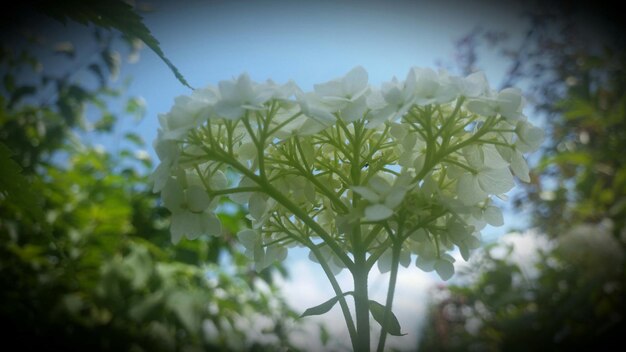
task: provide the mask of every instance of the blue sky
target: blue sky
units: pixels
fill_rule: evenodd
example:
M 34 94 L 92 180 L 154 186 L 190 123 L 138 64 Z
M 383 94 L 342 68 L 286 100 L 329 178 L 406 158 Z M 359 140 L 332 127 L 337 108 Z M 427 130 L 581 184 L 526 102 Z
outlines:
M 155 11 L 144 16 L 146 24 L 161 43 L 161 47 L 194 87 L 201 87 L 248 72 L 254 80 L 263 81 L 270 78 L 279 83 L 293 78 L 302 89 L 309 90 L 314 85 L 342 75 L 355 66 L 361 65 L 370 73 L 370 83 L 377 85 L 394 77 L 404 78 L 411 66 L 434 67 L 439 60 L 453 62 L 454 42 L 478 26 L 489 29 L 510 31 L 514 38 L 524 27 L 524 21 L 520 18 L 521 8 L 496 2 L 479 2 L 446 1 L 436 2 L 412 1 L 208 1 L 189 0 L 180 2 L 158 1 L 154 4 Z M 129 93 L 142 96 L 147 101 L 147 116 L 139 128 L 148 141 L 156 136 L 156 114 L 168 111 L 177 95 L 189 93 L 189 89 L 177 82 L 161 61 L 150 51 L 144 50 L 139 64 L 124 66 L 124 71 L 135 78 Z M 490 60 L 485 70 L 491 82 L 499 82 L 505 68 L 501 61 Z
M 370 84 L 377 85 L 396 76 L 402 80 L 411 66 L 436 68 L 441 61 L 450 63 L 454 61 L 454 42 L 477 27 L 507 31 L 515 42 L 526 27 L 521 16 L 523 9 L 509 2 L 418 1 L 196 1 L 155 1 L 153 12 L 144 15 L 145 23 L 160 42 L 163 50 L 195 88 L 215 84 L 221 80 L 233 78 L 246 71 L 255 81 L 263 81 L 270 78 L 279 83 L 292 79 L 304 90 L 310 90 L 313 85 L 341 76 L 355 66 L 361 65 L 368 71 Z M 124 64 L 121 76 L 129 75 L 134 78 L 128 94 L 142 97 L 146 103 L 146 116 L 140 123 L 127 121 L 119 126 L 119 134 L 132 129 L 150 142 L 155 138 L 158 125 L 157 115 L 169 111 L 176 96 L 190 93 L 189 89 L 180 84 L 162 61 L 148 49 L 144 49 L 137 64 Z M 410 333 L 408 337 L 388 339 L 391 346 L 410 348 L 418 342 L 421 319 L 426 313 L 427 288 L 439 282 L 436 276 L 424 273 L 413 267 L 400 272 L 395 309 L 404 331 Z M 297 250 L 290 254 L 287 264 L 292 270 L 293 281 L 282 283 L 286 297 L 296 310 L 303 310 L 333 296 L 321 270 L 308 262 L 305 251 Z M 482 66 L 493 86 L 498 84 L 506 69 L 505 62 L 497 59 L 497 55 L 484 48 Z M 310 322 L 326 321 L 339 337 L 344 333 L 342 316 L 335 308 L 327 317 L 311 318 Z M 373 298 L 383 302 L 387 275 L 372 273 L 370 287 Z M 506 214 L 507 224 L 523 225 L 523 218 L 516 214 Z M 487 230 L 487 238 L 495 238 L 505 233 L 505 228 Z M 348 289 L 351 284 L 346 272 L 337 278 Z M 310 324 L 310 333 L 315 334 L 315 327 Z

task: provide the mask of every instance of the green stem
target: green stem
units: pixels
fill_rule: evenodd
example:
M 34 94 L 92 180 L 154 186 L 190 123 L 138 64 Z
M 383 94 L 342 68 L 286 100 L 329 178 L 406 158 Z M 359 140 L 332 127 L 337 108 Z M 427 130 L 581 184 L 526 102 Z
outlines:
M 297 233 L 290 231 L 278 218 L 275 225 L 289 237 L 310 249 L 313 254 L 314 254 L 328 279 L 338 299 L 347 326 L 353 349 L 356 350 L 356 332 L 355 325 L 345 298 L 346 293 L 343 292 L 328 263 L 322 254 L 318 246 L 310 240 L 309 236 L 296 226 L 293 223 L 289 222 Z
M 344 213 L 349 212 L 347 207 L 334 192 L 330 190 L 322 183 L 312 174 L 303 169 L 297 164 L 291 165 L 300 171 L 300 175 L 304 177 L 316 186 L 319 191 L 323 194 L 339 209 Z
M 300 143 L 298 139 L 296 139 L 295 146 L 297 151 L 304 166 L 304 167 L 295 159 L 291 160 L 291 166 L 299 171 L 300 171 L 301 175 L 307 179 L 315 185 L 336 207 L 346 213 L 348 212 L 348 208 L 346 206 L 333 191 L 330 190 L 323 184 L 312 174 L 310 170 L 313 169 L 312 165 L 308 165 L 302 148 Z
M 273 186 L 265 179 L 254 173 L 235 160 L 230 159 L 227 155 L 223 156 L 211 150 L 205 150 L 206 153 L 215 159 L 230 165 L 244 175 L 258 184 L 266 194 L 273 198 L 293 214 L 297 218 L 312 229 L 331 249 L 348 269 L 352 268 L 354 264 L 333 238 L 329 234 L 303 210 L 282 193 Z
M 212 197 L 223 195 L 226 195 L 238 193 L 255 192 L 259 192 L 263 190 L 258 187 L 238 187 L 234 188 L 231 188 L 218 190 L 210 191 L 207 193 Z
M 278 131 L 283 127 L 294 120 L 301 115 L 302 115 L 302 112 L 298 112 L 281 123 L 272 129 L 268 131 L 268 135 L 272 135 Z
M 368 293 L 368 274 L 369 272 L 365 264 L 365 252 L 361 253 L 355 253 L 355 265 L 352 271 L 354 282 L 354 294 L 356 317 L 356 322 L 357 338 L 355 351 L 364 352 L 370 350 L 369 302 Z
M 454 109 L 451 115 L 446 119 L 445 120 L 441 127 L 437 132 L 437 133 L 435 137 L 443 136 L 441 135 L 448 130 L 449 126 L 454 125 L 455 121 L 456 123 L 456 118 L 465 99 L 464 97 L 460 97 L 457 101 Z
M 374 228 L 372 228 L 365 239 L 364 239 L 363 243 L 366 248 L 369 248 L 369 246 L 377 236 L 383 228 L 383 224 L 378 223 Z
M 327 262 L 323 257 L 318 247 L 307 238 L 306 246 L 313 252 L 324 271 L 335 293 L 339 298 L 339 302 L 348 330 L 352 345 L 353 350 L 356 351 L 357 347 L 356 343 L 357 339 L 357 332 L 346 300 L 345 299 L 345 295 L 332 272 Z
M 378 352 L 384 351 L 384 346 L 386 342 L 387 332 L 385 329 L 389 316 L 392 311 L 392 306 L 395 293 L 395 289 L 397 281 L 397 277 L 399 266 L 399 260 L 401 249 L 402 242 L 400 240 L 396 240 L 393 244 L 392 249 L 392 264 L 387 295 L 386 299 L 386 303 L 381 332 L 377 349 Z

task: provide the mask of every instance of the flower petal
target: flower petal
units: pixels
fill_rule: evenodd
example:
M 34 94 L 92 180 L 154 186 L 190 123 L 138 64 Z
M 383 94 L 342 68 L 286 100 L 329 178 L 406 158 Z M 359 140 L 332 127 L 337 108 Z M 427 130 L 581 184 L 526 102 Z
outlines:
M 211 200 L 206 191 L 203 187 L 192 185 L 186 190 L 187 202 L 188 209 L 192 212 L 196 213 L 201 212 L 208 208 L 211 202 Z
M 472 205 L 477 203 L 485 199 L 488 195 L 479 186 L 477 177 L 469 173 L 465 173 L 460 176 L 457 182 L 457 190 L 458 198 L 466 205 Z
M 381 200 L 379 195 L 370 189 L 366 187 L 362 186 L 355 186 L 351 187 L 351 189 L 362 197 L 370 202 L 375 203 L 379 202 Z
M 499 169 L 484 169 L 479 172 L 478 177 L 478 182 L 483 191 L 492 194 L 499 194 L 508 192 L 509 190 L 513 188 L 515 184 L 513 180 L 512 174 L 508 168 L 501 168 Z
M 389 248 L 380 256 L 377 262 L 377 265 L 380 272 L 383 273 L 389 272 L 391 270 L 392 262 L 392 252 L 391 248 Z
M 517 151 L 513 153 L 511 163 L 511 168 L 513 172 L 521 181 L 529 183 L 530 182 L 529 169 L 528 165 L 522 154 Z
M 257 220 L 261 219 L 266 209 L 267 205 L 266 199 L 261 193 L 255 193 L 250 197 L 248 209 L 252 217 Z
M 349 94 L 353 97 L 362 94 L 367 87 L 368 77 L 368 73 L 362 66 L 358 66 L 349 71 L 342 80 L 344 92 Z
M 245 248 L 248 249 L 252 250 L 257 243 L 260 242 L 260 237 L 259 233 L 253 230 L 249 229 L 245 229 L 241 231 L 240 230 L 237 234 L 237 238 Z
M 484 211 L 483 216 L 485 221 L 491 225 L 494 226 L 502 226 L 504 223 L 503 219 L 503 215 L 500 209 L 494 206 L 488 206 Z
M 393 209 L 400 205 L 404 199 L 405 196 L 408 190 L 404 187 L 400 186 L 394 186 L 388 194 L 385 200 L 384 204 L 388 207 L 392 209 Z
M 436 257 L 433 257 L 425 255 L 418 255 L 417 259 L 416 260 L 416 266 L 425 271 L 426 272 L 430 272 L 434 270 L 435 270 Z
M 378 221 L 386 219 L 393 215 L 393 210 L 381 204 L 374 204 L 366 207 L 365 212 L 365 218 L 370 221 Z
M 450 262 L 446 260 L 442 259 L 439 259 L 435 262 L 434 267 L 438 275 L 440 276 L 442 280 L 446 281 L 452 277 L 455 271 L 454 269 L 454 265 Z

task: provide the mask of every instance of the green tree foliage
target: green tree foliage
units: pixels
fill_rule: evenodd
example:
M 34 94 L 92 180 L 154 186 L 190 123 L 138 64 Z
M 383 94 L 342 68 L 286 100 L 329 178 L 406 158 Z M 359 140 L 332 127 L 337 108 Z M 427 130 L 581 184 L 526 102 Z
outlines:
M 456 351 L 597 350 L 619 350 L 625 344 L 626 308 L 623 300 L 626 288 L 625 246 L 626 240 L 626 147 L 626 58 L 623 39 L 612 35 L 614 23 L 602 17 L 605 22 L 592 28 L 596 32 L 592 35 L 578 17 L 557 16 L 552 12 L 541 12 L 530 18 L 532 23 L 521 48 L 503 51 L 512 58 L 509 73 L 503 84 L 527 84 L 527 95 L 536 109 L 536 116 L 543 116 L 548 136 L 534 181 L 517 200 L 517 211 L 524 208 L 532 210 L 532 222 L 546 238 L 551 238 L 552 247 L 539 252 L 530 276 L 523 268 L 522 263 L 512 261 L 506 256 L 493 256 L 492 252 L 513 249 L 501 244 L 493 245 L 466 275 L 467 284 L 440 288 L 435 295 L 435 305 L 431 308 L 430 325 L 421 344 L 424 350 Z M 501 36 L 479 31 L 462 41 L 466 68 L 478 65 L 476 48 L 482 37 L 496 47 L 502 47 Z M 598 36 L 592 45 L 588 40 L 590 35 Z
M 32 349 L 177 351 L 190 349 L 219 350 L 265 349 L 274 350 L 287 344 L 286 325 L 296 317 L 285 305 L 272 283 L 270 269 L 258 274 L 248 268 L 247 261 L 234 247 L 232 237 L 245 219 L 242 209 L 234 207 L 220 215 L 228 233 L 222 238 L 209 237 L 172 246 L 167 229 L 169 215 L 150 191 L 147 175 L 154 165 L 142 150 L 146 146 L 138 135 L 126 133 L 120 151 L 113 153 L 87 143 L 79 136 L 106 135 L 113 131 L 118 117 L 109 107 L 122 101 L 128 114 L 141 113 L 141 105 L 136 98 L 124 97 L 124 85 L 113 85 L 109 77 L 119 72 L 119 55 L 113 50 L 125 42 L 135 48 L 133 39 L 92 26 L 95 51 L 83 61 L 74 60 L 82 48 L 66 44 L 52 48 L 65 58 L 66 73 L 42 72 L 41 47 L 35 42 L 18 41 L 20 46 L 10 46 L 3 41 L 0 50 L 0 70 L 2 81 L 0 104 L 0 315 L 6 346 L 14 343 L 21 348 Z M 88 72 L 95 83 L 74 78 L 77 71 Z M 85 21 L 91 22 L 93 13 L 89 13 Z M 254 332 L 265 337 L 254 340 Z M 219 264 L 225 261 L 231 264 L 226 268 Z

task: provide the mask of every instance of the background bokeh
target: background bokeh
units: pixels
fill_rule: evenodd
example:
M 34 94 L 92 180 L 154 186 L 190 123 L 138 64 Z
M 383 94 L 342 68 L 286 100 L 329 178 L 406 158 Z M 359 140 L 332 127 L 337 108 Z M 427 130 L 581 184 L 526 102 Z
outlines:
M 370 84 L 377 85 L 395 76 L 402 80 L 412 66 L 446 69 L 460 75 L 483 69 L 494 89 L 514 85 L 524 89 L 528 102 L 525 114 L 544 127 L 549 137 L 541 154 L 530 160 L 537 168 L 532 183 L 511 193 L 504 227 L 484 230 L 486 249 L 474 262 L 460 265 L 467 271 L 447 283 L 414 267 L 400 270 L 394 310 L 407 337 L 389 337 L 389 348 L 435 350 L 512 350 L 528 341 L 544 347 L 547 342 L 561 349 L 601 339 L 608 342 L 623 325 L 625 173 L 624 168 L 624 64 L 619 21 L 601 5 L 480 1 L 387 1 L 139 1 L 130 3 L 166 55 L 193 87 L 203 87 L 248 72 L 254 80 L 295 81 L 305 92 L 360 65 L 368 71 Z M 176 96 L 190 93 L 159 56 L 136 39 L 100 23 L 77 23 L 98 13 L 72 0 L 63 5 L 42 2 L 25 5 L 3 22 L 0 72 L 3 78 L 0 129 L 1 191 L 0 313 L 10 327 L 2 333 L 31 347 L 59 345 L 68 348 L 169 350 L 222 348 L 230 350 L 296 348 L 311 350 L 349 348 L 339 308 L 323 316 L 298 320 L 296 315 L 334 295 L 321 270 L 307 259 L 307 251 L 292 251 L 283 265 L 255 274 L 232 237 L 244 221 L 245 208 L 220 214 L 227 228 L 225 236 L 170 244 L 167 212 L 151 192 L 146 178 L 158 161 L 150 143 L 156 137 L 158 114 L 168 112 Z M 369 286 L 374 299 L 383 300 L 388 276 L 372 272 Z M 345 272 L 337 277 L 346 288 L 352 286 Z M 94 7 L 123 18 L 111 6 Z

